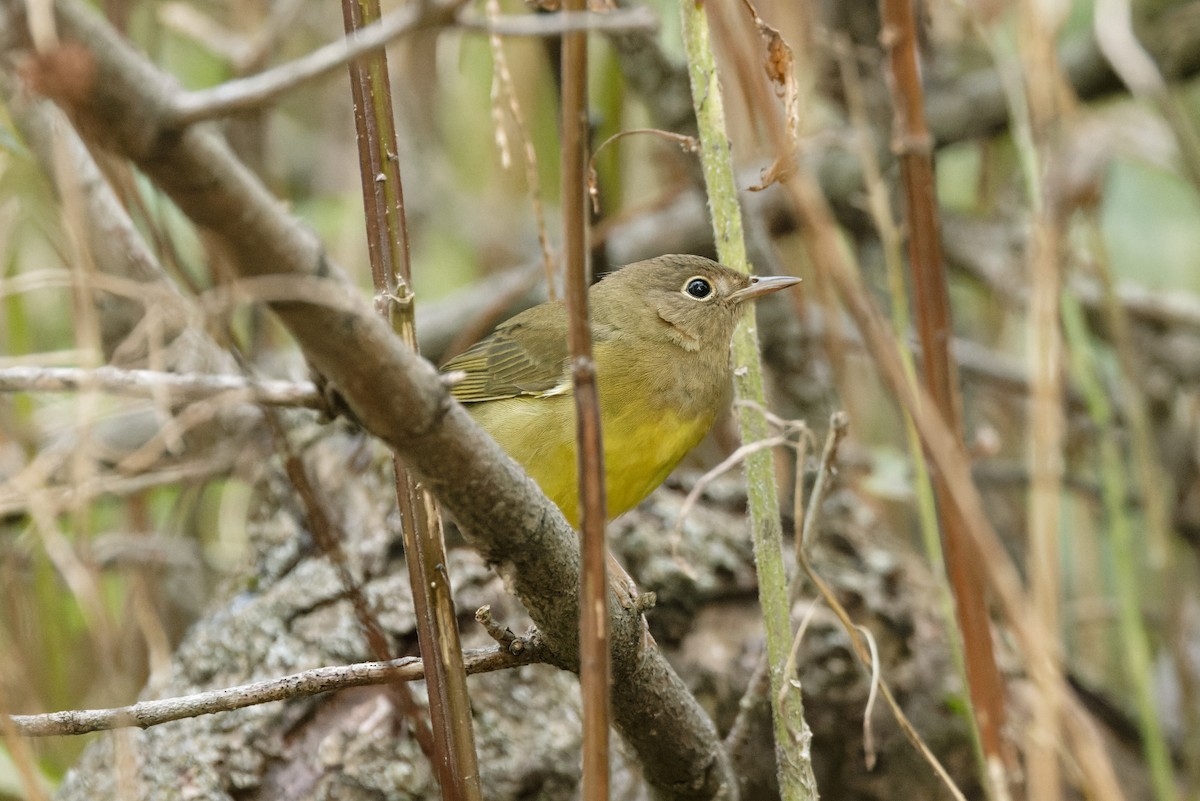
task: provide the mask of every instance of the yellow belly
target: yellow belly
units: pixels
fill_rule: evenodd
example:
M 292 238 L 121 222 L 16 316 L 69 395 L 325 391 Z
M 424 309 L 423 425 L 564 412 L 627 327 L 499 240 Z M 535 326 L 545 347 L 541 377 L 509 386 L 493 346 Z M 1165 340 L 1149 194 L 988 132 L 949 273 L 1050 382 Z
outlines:
M 473 404 L 468 407 L 473 416 L 513 458 L 521 464 L 546 494 L 562 511 L 572 526 L 578 526 L 578 491 L 573 397 L 565 396 L 538 398 L 516 398 Z M 686 420 L 670 410 L 635 415 L 606 410 L 602 413 L 608 517 L 612 518 L 635 506 L 661 484 L 687 453 L 700 442 L 711 426 L 714 414 Z

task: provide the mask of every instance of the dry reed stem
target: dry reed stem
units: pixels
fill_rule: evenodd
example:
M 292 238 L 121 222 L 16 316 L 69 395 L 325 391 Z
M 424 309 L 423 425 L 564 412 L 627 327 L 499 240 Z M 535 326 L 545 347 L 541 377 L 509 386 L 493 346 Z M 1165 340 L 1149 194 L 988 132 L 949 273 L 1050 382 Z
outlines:
M 444 566 L 447 559 L 438 507 L 429 490 L 420 485 L 398 452 L 393 450 L 393 470 L 420 651 L 425 665 L 433 749 L 431 755 L 445 801 L 480 801 L 482 797 L 468 690 L 451 584 Z M 368 246 L 377 310 L 415 353 L 417 347 L 409 238 L 386 51 L 378 51 L 349 63 Z M 342 0 L 343 18 L 348 38 L 382 18 L 379 0 Z M 387 643 L 372 635 L 377 624 L 367 611 L 355 606 L 378 658 L 387 658 Z M 407 688 L 397 683 L 393 690 L 412 712 Z
M 580 678 L 583 710 L 582 797 L 585 801 L 608 801 L 610 791 L 609 727 L 611 715 L 608 551 L 606 541 L 606 495 L 604 453 L 596 366 L 594 362 L 588 300 L 590 269 L 588 230 L 588 166 L 589 136 L 588 101 L 588 42 L 586 33 L 574 32 L 563 35 L 561 55 L 561 174 L 563 226 L 563 253 L 570 361 L 574 405 L 579 508 L 582 545 L 582 571 L 580 591 Z M 587 0 L 563 0 L 563 9 L 571 13 L 585 10 Z

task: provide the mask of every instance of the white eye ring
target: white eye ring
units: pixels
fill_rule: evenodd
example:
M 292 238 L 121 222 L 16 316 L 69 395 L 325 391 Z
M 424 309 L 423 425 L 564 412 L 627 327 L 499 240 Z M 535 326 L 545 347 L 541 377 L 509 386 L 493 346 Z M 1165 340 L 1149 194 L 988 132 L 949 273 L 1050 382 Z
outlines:
M 691 276 L 684 284 L 680 292 L 692 300 L 707 301 L 715 297 L 715 292 L 711 281 L 703 276 Z

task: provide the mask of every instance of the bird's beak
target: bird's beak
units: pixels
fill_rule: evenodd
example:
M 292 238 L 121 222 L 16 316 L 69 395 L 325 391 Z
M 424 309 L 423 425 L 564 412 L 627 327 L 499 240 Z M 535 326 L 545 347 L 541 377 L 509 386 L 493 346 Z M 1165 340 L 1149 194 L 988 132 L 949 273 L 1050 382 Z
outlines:
M 731 294 L 728 299 L 736 303 L 756 299 L 760 297 L 795 285 L 801 282 L 801 278 L 790 276 L 769 276 L 765 277 L 751 276 L 751 285 Z

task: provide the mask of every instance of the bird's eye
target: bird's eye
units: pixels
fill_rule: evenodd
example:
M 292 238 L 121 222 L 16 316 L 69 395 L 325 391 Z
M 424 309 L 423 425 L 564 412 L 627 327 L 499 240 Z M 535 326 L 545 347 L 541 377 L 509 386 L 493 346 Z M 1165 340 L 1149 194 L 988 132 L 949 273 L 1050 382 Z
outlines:
M 684 292 L 691 297 L 700 300 L 706 299 L 712 295 L 713 291 L 712 285 L 708 280 L 698 277 L 693 277 L 688 280 L 684 287 Z

